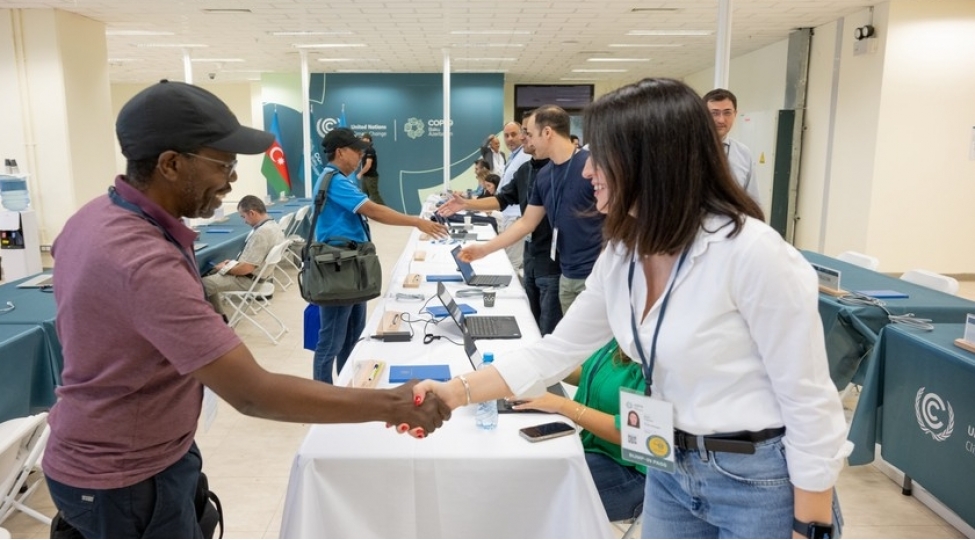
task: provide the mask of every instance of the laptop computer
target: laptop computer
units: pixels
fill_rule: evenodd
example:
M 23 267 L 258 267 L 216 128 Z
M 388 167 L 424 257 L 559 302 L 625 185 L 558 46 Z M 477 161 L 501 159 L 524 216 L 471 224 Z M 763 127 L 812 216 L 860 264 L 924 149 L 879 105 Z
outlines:
M 474 339 L 520 339 L 522 335 L 516 319 L 512 316 L 464 316 L 457 304 L 442 282 L 437 283 L 437 297 L 447 310 L 450 317 L 462 332 L 467 332 Z
M 479 275 L 475 273 L 472 265 L 461 260 L 459 256 L 461 246 L 457 246 L 451 250 L 451 254 L 463 277 L 466 284 L 473 286 L 489 286 L 493 287 L 508 286 L 512 279 L 512 275 Z
M 480 353 L 477 349 L 475 342 L 468 332 L 462 330 L 464 338 L 464 344 L 465 352 L 469 360 L 472 367 L 476 370 L 480 367 L 483 361 Z M 524 412 L 545 413 L 549 412 L 532 409 L 519 410 L 512 408 L 519 402 L 505 399 L 498 399 L 497 402 L 499 413 L 520 413 Z M 568 398 L 561 383 L 555 383 L 547 388 L 548 392 L 555 394 L 559 396 Z

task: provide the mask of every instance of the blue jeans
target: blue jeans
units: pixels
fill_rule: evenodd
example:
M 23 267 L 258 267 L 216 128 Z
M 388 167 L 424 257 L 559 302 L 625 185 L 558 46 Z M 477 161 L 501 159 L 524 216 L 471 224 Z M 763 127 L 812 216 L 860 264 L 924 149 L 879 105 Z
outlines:
M 645 475 L 634 468 L 621 465 L 606 455 L 601 453 L 586 451 L 585 455 L 586 461 L 603 505 L 610 520 L 617 521 L 635 518 L 642 511 L 646 479 Z
M 791 538 L 794 512 L 794 495 L 786 464 L 784 445 L 781 436 L 756 444 L 756 454 L 675 450 L 676 472 L 671 474 L 648 468 L 643 518 L 642 538 Z M 833 523 L 837 526 L 837 538 L 843 522 L 834 490 L 833 507 Z
M 66 522 L 77 529 L 87 538 L 203 538 L 198 522 L 194 502 L 202 464 L 200 452 L 194 443 L 186 454 L 174 464 L 152 477 L 131 486 L 112 489 L 94 489 L 78 488 L 66 485 L 47 477 L 46 479 L 52 499 Z
M 543 276 L 534 276 L 527 273 L 524 277 L 523 284 L 527 294 L 531 310 L 542 335 L 550 334 L 562 319 L 563 313 L 559 298 L 559 275 Z
M 366 317 L 366 303 L 361 303 L 347 306 L 320 306 L 321 328 L 319 334 L 319 340 L 315 350 L 313 373 L 314 379 L 332 384 L 333 363 L 338 359 L 337 372 L 341 372 L 364 328 Z

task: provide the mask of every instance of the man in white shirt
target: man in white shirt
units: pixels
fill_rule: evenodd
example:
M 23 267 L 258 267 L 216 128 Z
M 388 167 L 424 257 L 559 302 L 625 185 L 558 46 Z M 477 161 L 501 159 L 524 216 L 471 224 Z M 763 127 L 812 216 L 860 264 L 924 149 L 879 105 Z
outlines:
M 271 249 L 276 245 L 284 241 L 284 234 L 277 222 L 268 216 L 265 204 L 257 196 L 247 195 L 240 200 L 237 207 L 238 212 L 245 222 L 253 228 L 245 241 L 244 249 L 236 260 L 225 260 L 215 265 L 213 269 L 214 273 L 203 278 L 203 283 L 207 299 L 213 304 L 217 311 L 223 313 L 219 297 L 220 292 L 250 289 L 256 272 L 263 263 Z
M 523 151 L 524 135 L 522 127 L 518 122 L 513 121 L 505 124 L 503 131 L 504 141 L 510 153 L 510 157 L 505 165 L 499 186 L 499 190 L 512 181 L 515 173 L 522 165 L 530 160 L 531 156 Z M 517 242 L 504 249 L 513 267 L 517 271 L 522 269 L 523 264 L 524 242 Z M 501 214 L 503 218 L 499 226 L 499 232 L 503 232 L 522 215 L 519 205 L 508 205 Z
M 715 123 L 717 132 L 723 143 L 728 160 L 733 176 L 757 204 L 761 205 L 758 182 L 755 175 L 755 166 L 750 149 L 738 141 L 728 136 L 734 124 L 737 113 L 737 97 L 727 89 L 715 89 L 705 94 L 703 99 Z
M 481 148 L 481 157 L 487 162 L 490 167 L 491 172 L 497 174 L 504 169 L 506 159 L 504 153 L 500 152 L 500 142 L 495 134 L 489 134 Z

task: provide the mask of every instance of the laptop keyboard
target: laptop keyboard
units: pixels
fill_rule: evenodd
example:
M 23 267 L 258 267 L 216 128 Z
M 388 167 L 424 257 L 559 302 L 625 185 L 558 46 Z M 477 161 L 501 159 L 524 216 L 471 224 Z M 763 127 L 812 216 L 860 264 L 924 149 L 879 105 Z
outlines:
M 495 275 L 479 275 L 474 278 L 472 285 L 481 286 L 499 286 L 507 284 L 507 276 Z
M 494 318 L 482 317 L 473 318 L 469 317 L 464 319 L 469 331 L 472 335 L 491 336 L 500 335 L 504 326 L 500 320 Z

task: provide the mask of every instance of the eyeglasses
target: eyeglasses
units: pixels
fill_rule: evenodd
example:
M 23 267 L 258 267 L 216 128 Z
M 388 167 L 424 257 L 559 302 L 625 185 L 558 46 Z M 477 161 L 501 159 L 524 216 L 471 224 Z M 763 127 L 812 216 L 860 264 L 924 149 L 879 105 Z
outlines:
M 231 161 L 224 161 L 193 153 L 186 152 L 183 154 L 219 164 L 225 172 L 228 179 L 232 178 L 238 164 L 238 160 L 235 159 Z
M 717 118 L 723 117 L 728 118 L 734 117 L 736 115 L 735 111 L 731 110 L 725 110 L 711 109 L 710 113 L 712 117 Z

